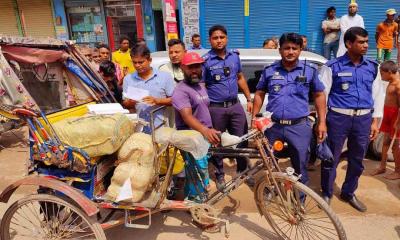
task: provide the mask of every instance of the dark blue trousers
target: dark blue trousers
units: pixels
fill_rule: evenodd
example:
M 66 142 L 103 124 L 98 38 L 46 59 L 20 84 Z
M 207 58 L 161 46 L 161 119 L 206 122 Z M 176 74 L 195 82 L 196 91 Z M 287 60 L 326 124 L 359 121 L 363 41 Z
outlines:
M 212 119 L 213 128 L 222 132 L 228 131 L 230 135 L 231 134 L 237 136 L 242 136 L 248 132 L 248 127 L 247 122 L 246 115 L 243 108 L 239 102 L 227 108 L 221 107 L 209 107 L 210 114 Z M 211 163 L 212 162 L 216 169 L 215 174 L 217 179 L 224 177 L 223 158 L 214 156 L 210 158 Z M 243 157 L 236 157 L 237 167 L 237 172 L 241 172 L 247 169 L 247 159 Z M 247 142 L 242 142 L 237 146 L 242 148 L 247 147 Z
M 321 168 L 321 182 L 322 192 L 324 196 L 332 197 L 333 193 L 333 187 L 336 176 L 336 169 L 339 162 L 345 140 L 348 139 L 347 145 L 348 149 L 348 163 L 346 175 L 341 191 L 342 195 L 346 198 L 350 198 L 354 196 L 354 193 L 358 186 L 358 180 L 363 171 L 364 167 L 362 162 L 366 153 L 369 142 L 370 128 L 372 122 L 372 118 L 371 114 L 368 114 L 360 116 L 350 116 L 334 112 L 335 111 L 329 111 L 327 115 L 328 137 L 328 144 L 333 154 L 334 158 L 333 165 L 322 161 Z
M 301 182 L 307 185 L 308 181 L 307 167 L 309 156 L 309 150 L 312 134 L 312 130 L 311 123 L 308 121 L 294 125 L 281 125 L 276 123 L 269 129 L 265 130 L 265 136 L 267 137 L 271 144 L 277 140 L 285 141 L 288 145 L 288 150 L 291 161 L 292 166 L 297 174 L 301 174 Z

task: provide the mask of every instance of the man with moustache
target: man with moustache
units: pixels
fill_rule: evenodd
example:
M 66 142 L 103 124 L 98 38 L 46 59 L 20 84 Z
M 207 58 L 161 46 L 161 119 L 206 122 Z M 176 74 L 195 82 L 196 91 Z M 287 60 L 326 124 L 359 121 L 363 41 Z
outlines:
M 355 196 L 355 192 L 358 186 L 358 181 L 364 169 L 363 162 L 368 146 L 369 142 L 377 137 L 379 131 L 378 126 L 378 118 L 382 117 L 383 104 L 384 94 L 383 87 L 381 81 L 376 78 L 378 74 L 378 63 L 365 57 L 368 49 L 368 32 L 364 29 L 360 27 L 353 27 L 344 32 L 344 41 L 346 45 L 347 51 L 344 55 L 333 60 L 328 61 L 321 69 L 321 79 L 324 83 L 327 96 L 329 96 L 327 104 L 329 109 L 327 115 L 328 139 L 328 144 L 333 154 L 334 163 L 322 162 L 321 167 L 321 180 L 322 194 L 325 201 L 329 204 L 333 194 L 333 186 L 335 182 L 336 174 L 336 169 L 338 165 L 345 140 L 348 139 L 347 144 L 348 151 L 347 158 L 348 165 L 344 182 L 341 189 L 340 198 L 359 211 L 364 213 L 368 208 Z
M 184 76 L 181 67 L 180 69 L 181 62 L 186 51 L 185 46 L 185 45 L 181 40 L 177 39 L 172 39 L 168 41 L 168 53 L 170 61 L 170 62 L 167 63 L 160 66 L 158 70 L 163 71 L 170 73 L 174 80 L 176 84 L 183 80 Z
M 266 93 L 268 93 L 268 103 L 266 107 L 266 111 L 272 112 L 272 120 L 275 124 L 264 133 L 270 142 L 280 140 L 288 143 L 288 150 L 292 166 L 297 174 L 301 174 L 301 182 L 307 185 L 308 179 L 307 167 L 309 156 L 309 148 L 312 136 L 312 129 L 311 124 L 308 118 L 309 112 L 309 96 L 312 92 L 318 117 L 316 132 L 318 138 L 317 141 L 321 142 L 325 139 L 327 129 L 325 120 L 326 110 L 326 97 L 324 91 L 324 84 L 319 80 L 318 70 L 315 66 L 300 60 L 299 59 L 303 46 L 303 40 L 300 34 L 294 33 L 284 33 L 279 40 L 279 52 L 282 58 L 281 60 L 275 62 L 264 69 L 258 84 L 254 99 L 254 105 L 253 118 L 259 113 L 264 101 Z
M 210 106 L 209 108 L 212 120 L 212 124 L 214 128 L 222 132 L 228 131 L 231 135 L 241 136 L 247 133 L 248 128 L 246 116 L 245 112 L 238 99 L 238 88 L 241 89 L 247 100 L 247 111 L 251 113 L 253 104 L 247 82 L 243 74 L 238 50 L 227 49 L 228 37 L 227 31 L 225 27 L 221 25 L 214 25 L 209 30 L 209 41 L 212 49 L 203 57 L 205 61 L 203 64 L 203 80 L 206 85 L 207 91 L 210 101 Z M 215 171 L 217 187 L 220 191 L 224 188 L 225 184 L 223 165 L 223 158 L 212 156 L 211 161 L 217 170 Z M 243 157 L 236 157 L 237 167 L 237 173 L 247 170 L 247 159 Z M 237 147 L 246 147 L 247 143 L 241 143 Z

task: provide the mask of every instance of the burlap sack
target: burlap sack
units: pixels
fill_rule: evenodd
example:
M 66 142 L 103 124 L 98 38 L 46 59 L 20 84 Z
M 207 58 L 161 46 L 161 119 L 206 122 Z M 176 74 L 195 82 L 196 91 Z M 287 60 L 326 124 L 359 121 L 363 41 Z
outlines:
M 82 149 L 87 152 L 90 157 L 93 157 L 111 154 L 117 151 L 128 137 L 133 133 L 134 125 L 125 115 L 119 114 L 113 115 L 101 115 L 67 118 L 53 124 L 54 128 L 61 140 L 64 144 Z
M 126 140 L 118 152 L 118 160 L 119 164 L 116 168 L 106 195 L 107 199 L 115 202 L 120 193 L 121 189 L 127 178 L 130 178 L 132 195 L 130 202 L 140 202 L 148 189 L 151 185 L 155 175 L 154 160 L 155 152 L 150 135 L 142 133 L 134 133 Z

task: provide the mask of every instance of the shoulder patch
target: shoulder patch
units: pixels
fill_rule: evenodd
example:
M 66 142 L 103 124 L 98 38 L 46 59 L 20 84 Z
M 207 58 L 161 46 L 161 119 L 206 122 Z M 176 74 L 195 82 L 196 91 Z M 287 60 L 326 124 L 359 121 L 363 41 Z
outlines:
M 210 57 L 208 53 L 202 56 L 202 57 L 204 61 L 207 61 Z
M 232 49 L 230 51 L 233 53 L 237 53 L 235 54 L 240 55 L 240 53 L 238 49 Z
M 277 61 L 276 61 L 272 63 L 271 64 L 264 67 L 263 71 L 268 70 L 274 66 L 279 62 Z
M 366 60 L 376 65 L 377 67 L 379 65 L 378 61 L 377 61 L 373 59 L 366 58 Z
M 336 59 L 332 59 L 326 62 L 325 65 L 329 67 L 338 62 L 338 58 L 334 58 Z

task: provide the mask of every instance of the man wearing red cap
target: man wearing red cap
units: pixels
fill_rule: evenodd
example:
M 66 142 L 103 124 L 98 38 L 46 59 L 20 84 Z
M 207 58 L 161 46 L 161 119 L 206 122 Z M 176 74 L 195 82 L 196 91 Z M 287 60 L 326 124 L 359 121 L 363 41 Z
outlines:
M 218 131 L 212 128 L 212 121 L 208 107 L 210 103 L 205 86 L 200 81 L 202 78 L 202 64 L 204 61 L 196 52 L 187 52 L 182 59 L 181 65 L 184 75 L 184 80 L 177 84 L 172 96 L 172 104 L 176 111 L 175 118 L 176 128 L 179 130 L 184 130 L 191 129 L 199 131 L 210 143 L 217 144 L 219 141 Z

